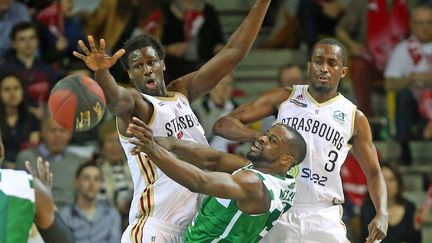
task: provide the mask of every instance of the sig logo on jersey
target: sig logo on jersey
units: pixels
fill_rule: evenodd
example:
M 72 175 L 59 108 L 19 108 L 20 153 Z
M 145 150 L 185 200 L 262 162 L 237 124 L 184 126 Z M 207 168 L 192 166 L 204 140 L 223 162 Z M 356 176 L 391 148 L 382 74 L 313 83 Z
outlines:
M 296 166 L 295 166 L 289 169 L 291 170 L 288 171 L 288 175 L 292 176 L 294 178 L 298 176 L 299 172 L 300 172 L 299 167 L 297 164 Z
M 347 117 L 347 114 L 342 112 L 343 111 L 337 110 L 336 110 L 333 115 L 333 118 L 337 121 L 342 124 L 345 122 L 345 118 Z

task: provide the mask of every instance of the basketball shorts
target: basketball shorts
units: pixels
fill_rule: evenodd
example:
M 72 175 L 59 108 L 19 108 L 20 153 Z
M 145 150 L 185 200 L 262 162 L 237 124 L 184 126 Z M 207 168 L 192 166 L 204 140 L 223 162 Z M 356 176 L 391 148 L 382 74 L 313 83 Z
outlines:
M 148 243 L 184 243 L 184 237 L 187 227 L 184 227 L 165 222 L 161 220 L 151 217 L 149 217 L 146 221 L 143 226 L 139 226 L 137 224 L 129 225 L 125 231 L 122 236 L 121 243 L 133 243 L 137 242 Z M 141 227 L 141 230 L 137 230 L 137 227 Z
M 273 228 L 269 232 L 260 242 L 263 243 L 320 243 L 324 242 L 341 243 L 345 243 L 349 242 L 346 236 L 346 229 L 345 225 L 342 221 L 342 206 L 329 203 L 320 203 L 316 204 L 296 204 L 280 217 Z

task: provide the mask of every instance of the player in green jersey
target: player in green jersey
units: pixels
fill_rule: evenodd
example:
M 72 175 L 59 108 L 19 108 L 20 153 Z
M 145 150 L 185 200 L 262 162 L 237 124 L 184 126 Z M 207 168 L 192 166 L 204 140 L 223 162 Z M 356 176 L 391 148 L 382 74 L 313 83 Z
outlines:
M 151 129 L 142 121 L 135 117 L 126 132 L 133 137 L 130 142 L 137 145 L 132 152 L 136 154 L 142 152 L 146 153 L 149 157 L 167 176 L 192 191 L 208 195 L 203 202 L 199 211 L 186 233 L 185 242 L 258 242 L 271 228 L 280 215 L 291 207 L 295 194 L 295 180 L 288 172 L 292 167 L 298 164 L 304 159 L 306 152 L 306 143 L 300 134 L 295 130 L 283 124 L 277 124 L 270 128 L 267 133 L 257 139 L 251 147 L 247 155 L 248 160 L 240 156 L 217 151 L 207 146 L 169 138 L 154 138 Z M 173 156 L 168 150 L 176 154 L 180 159 Z M 207 169 L 221 172 L 211 172 L 202 170 Z
M 46 243 L 56 243 L 60 242 L 65 243 L 73 242 L 69 231 L 63 221 L 61 220 L 56 212 L 51 192 L 52 179 L 52 175 L 49 170 L 49 162 L 43 163 L 41 156 L 37 160 L 37 166 L 36 171 L 32 169 L 28 160 L 26 163 L 27 168 L 31 174 L 21 171 L 6 169 L 0 169 L 0 243 L 23 243 L 28 241 L 30 229 L 34 221 L 42 237 Z M 4 148 L 0 133 L 0 167 L 4 157 Z

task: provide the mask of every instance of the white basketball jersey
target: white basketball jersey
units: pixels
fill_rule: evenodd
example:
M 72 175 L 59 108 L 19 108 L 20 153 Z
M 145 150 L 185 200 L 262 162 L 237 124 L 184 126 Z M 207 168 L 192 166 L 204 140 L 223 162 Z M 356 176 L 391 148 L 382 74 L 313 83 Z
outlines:
M 130 236 L 133 242 L 141 242 L 142 234 L 142 229 L 148 217 L 153 217 L 166 222 L 182 226 L 188 226 L 199 209 L 200 195 L 192 192 L 172 180 L 167 176 L 143 153 L 137 156 L 133 156 L 130 151 L 135 146 L 127 141 L 129 138 L 120 135 L 120 141 L 127 157 L 134 185 L 134 195 L 129 214 L 129 224 L 133 225 Z M 203 144 L 208 144 L 204 134 L 204 130 L 190 107 L 188 99 L 179 93 L 169 93 L 173 97 L 154 97 L 143 94 L 143 97 L 153 105 L 154 109 L 153 116 L 148 124 L 153 131 L 154 136 L 172 136 L 182 140 L 190 141 Z
M 296 181 L 297 193 L 294 204 L 299 203 L 312 203 L 335 200 L 342 203 L 344 199 L 340 174 L 340 168 L 344 161 L 351 146 L 348 142 L 352 136 L 354 125 L 356 106 L 341 94 L 323 103 L 319 103 L 309 94 L 307 85 L 299 85 L 293 87 L 290 97 L 280 105 L 278 113 L 277 121 L 288 125 L 296 129 L 304 138 L 307 144 L 307 152 L 305 160 L 299 165 L 299 173 L 296 177 Z

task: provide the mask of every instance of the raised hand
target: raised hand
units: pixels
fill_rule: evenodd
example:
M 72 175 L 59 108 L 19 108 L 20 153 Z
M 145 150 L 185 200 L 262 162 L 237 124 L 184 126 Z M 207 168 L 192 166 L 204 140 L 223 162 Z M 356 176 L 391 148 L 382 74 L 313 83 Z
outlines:
M 104 39 L 100 39 L 99 43 L 99 47 L 98 49 L 93 38 L 90 34 L 87 38 L 88 38 L 89 48 L 86 46 L 82 40 L 79 40 L 78 43 L 80 47 L 84 54 L 82 54 L 76 51 L 73 52 L 73 55 L 82 60 L 86 63 L 87 67 L 93 71 L 104 70 L 111 68 L 118 60 L 118 59 L 124 55 L 125 51 L 126 50 L 122 49 L 118 50 L 113 56 L 108 56 L 105 52 L 105 48 L 106 44 Z
M 155 142 L 153 136 L 153 132 L 147 124 L 138 118 L 134 117 L 133 116 L 132 121 L 127 128 L 126 133 L 134 138 L 129 139 L 129 142 L 135 145 L 135 146 L 131 152 L 133 153 L 131 154 L 137 154 L 140 152 L 149 153 L 153 150 L 156 143 Z
M 25 161 L 25 165 L 27 169 L 28 172 L 35 178 L 39 179 L 45 186 L 51 190 L 52 188 L 53 179 L 53 175 L 50 171 L 49 166 L 49 162 L 47 161 L 43 162 L 43 160 L 39 155 L 36 160 L 36 170 L 33 170 L 33 169 L 30 162 L 29 161 Z

